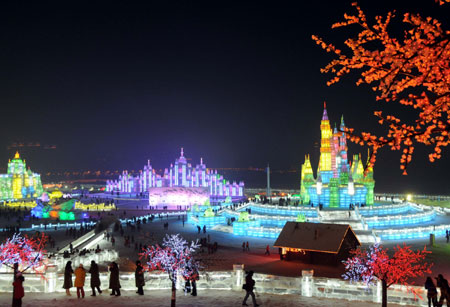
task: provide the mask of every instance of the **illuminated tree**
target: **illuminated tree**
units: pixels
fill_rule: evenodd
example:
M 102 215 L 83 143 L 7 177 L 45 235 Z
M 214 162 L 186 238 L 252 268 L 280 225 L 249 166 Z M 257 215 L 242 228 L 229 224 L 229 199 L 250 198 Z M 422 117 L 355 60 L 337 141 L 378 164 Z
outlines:
M 30 238 L 25 235 L 23 236 L 19 233 L 15 233 L 11 238 L 7 238 L 0 246 L 0 267 L 4 265 L 13 269 L 14 281 L 17 277 L 18 272 L 22 273 L 29 269 L 40 275 L 42 278 L 47 266 L 44 261 L 44 256 L 46 252 L 44 248 L 48 238 L 45 234 L 43 234 L 34 238 Z M 13 291 L 13 298 L 14 296 L 14 289 Z
M 11 238 L 7 238 L 0 246 L 0 267 L 5 265 L 13 269 L 16 262 L 18 265 L 17 271 L 23 272 L 29 269 L 33 270 L 36 273 L 41 275 L 45 270 L 44 255 L 46 252 L 44 248 L 48 238 L 45 234 L 35 237 L 29 237 L 26 235 L 23 236 L 19 233 L 15 233 Z
M 161 270 L 168 273 L 169 278 L 172 284 L 172 291 L 171 306 L 176 306 L 176 285 L 178 273 L 180 273 L 183 277 L 188 278 L 193 274 L 198 271 L 198 262 L 193 259 L 193 255 L 199 247 L 198 242 L 191 242 L 190 244 L 185 240 L 179 236 L 179 233 L 174 235 L 166 235 L 161 246 L 157 245 L 149 247 L 140 254 L 141 258 L 145 258 L 147 262 L 146 270 L 152 271 L 153 270 Z
M 443 30 L 439 21 L 430 17 L 424 18 L 417 14 L 404 13 L 403 22 L 406 26 L 403 38 L 398 38 L 388 33 L 388 27 L 395 16 L 394 12 L 389 12 L 386 17 L 376 16 L 374 24 L 369 24 L 364 13 L 357 4 L 353 2 L 358 14 L 344 16 L 345 21 L 333 24 L 332 28 L 354 25 L 361 27 L 359 33 L 353 38 L 348 38 L 344 44 L 351 50 L 347 54 L 313 34 L 312 38 L 323 48 L 337 56 L 320 72 L 334 74 L 328 85 L 336 83 L 344 76 L 353 71 L 358 71 L 357 85 L 364 84 L 370 85 L 377 95 L 377 100 L 382 101 L 399 103 L 417 110 L 417 117 L 411 122 L 392 115 L 386 115 L 381 111 L 373 112 L 381 124 L 387 124 L 387 134 L 378 137 L 368 132 L 354 133 L 354 129 L 346 128 L 347 136 L 350 140 L 361 145 L 367 144 L 373 149 L 366 170 L 366 174 L 373 167 L 379 149 L 385 146 L 401 151 L 400 167 L 406 176 L 406 169 L 412 158 L 414 147 L 417 143 L 433 146 L 433 152 L 429 154 L 429 160 L 433 162 L 441 157 L 442 148 L 447 146 L 450 142 L 450 31 Z M 438 0 L 440 5 L 450 0 Z
M 387 250 L 378 244 L 374 244 L 367 250 L 358 249 L 351 251 L 353 256 L 344 261 L 346 271 L 343 276 L 343 278 L 352 282 L 362 281 L 367 286 L 373 285 L 374 281 L 378 279 L 382 284 L 382 307 L 387 306 L 387 289 L 394 284 L 400 284 L 406 286 L 407 290 L 420 297 L 419 293 L 411 287 L 412 283 L 407 282 L 411 278 L 422 276 L 426 273 L 431 273 L 430 269 L 432 265 L 424 262 L 426 255 L 432 252 L 426 250 L 426 247 L 422 250 L 415 252 L 410 249 L 410 246 L 403 245 L 403 247 L 398 246 L 394 248 L 394 253 L 392 257 L 388 256 Z

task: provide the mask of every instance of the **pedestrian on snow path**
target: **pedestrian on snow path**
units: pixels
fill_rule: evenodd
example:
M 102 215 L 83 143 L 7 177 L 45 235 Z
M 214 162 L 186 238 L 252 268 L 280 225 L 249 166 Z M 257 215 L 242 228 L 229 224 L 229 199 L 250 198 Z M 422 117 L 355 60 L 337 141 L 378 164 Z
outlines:
M 427 277 L 425 284 L 425 289 L 427 290 L 428 306 L 431 307 L 431 302 L 433 305 L 433 307 L 436 307 L 437 305 L 437 290 L 435 285 L 431 277 Z
M 438 306 L 443 306 L 444 301 L 446 300 L 447 302 L 447 306 L 450 306 L 450 291 L 448 281 L 444 278 L 442 274 L 439 274 L 437 278 L 436 276 L 437 283 L 437 287 L 439 287 L 441 291 L 441 295 L 438 304 Z
M 63 288 L 66 289 L 66 294 L 67 296 L 71 296 L 70 292 L 70 288 L 73 287 L 72 279 L 72 275 L 74 272 L 71 266 L 72 262 L 70 261 L 69 260 L 66 264 L 65 270 L 64 273 L 64 279 Z
M 101 284 L 99 274 L 99 270 L 98 266 L 94 260 L 91 261 L 91 266 L 89 270 L 90 275 L 91 274 L 90 284 L 92 291 L 92 295 L 90 296 L 96 296 L 95 288 L 96 289 L 97 289 L 100 295 L 102 292 L 100 286 Z
M 22 305 L 22 299 L 24 296 L 24 288 L 23 286 L 24 278 L 20 272 L 18 272 L 15 276 L 13 284 L 14 289 L 13 292 L 14 292 L 13 299 L 12 307 L 21 307 Z
M 78 268 L 75 271 L 75 286 L 77 289 L 77 297 L 80 298 L 80 294 L 83 299 L 85 296 L 84 287 L 86 274 L 86 270 L 84 269 L 82 264 L 80 263 Z
M 120 290 L 121 287 L 119 279 L 119 269 L 117 263 L 113 262 L 112 262 L 109 267 L 110 275 L 109 283 L 109 287 L 112 291 L 110 295 L 113 296 L 119 296 L 121 295 Z
M 253 305 L 254 306 L 259 306 L 256 302 L 256 300 L 254 292 L 253 293 L 255 282 L 252 278 L 252 277 L 254 273 L 253 271 L 249 271 L 245 279 L 245 284 L 243 285 L 243 289 L 246 290 L 246 295 L 244 298 L 242 305 L 247 306 L 248 306 L 246 303 L 248 297 L 250 296 L 252 297 Z
M 140 261 L 138 259 L 136 262 L 135 279 L 135 283 L 137 288 L 137 292 L 136 293 L 140 295 L 144 295 L 143 286 L 145 286 L 144 271 Z

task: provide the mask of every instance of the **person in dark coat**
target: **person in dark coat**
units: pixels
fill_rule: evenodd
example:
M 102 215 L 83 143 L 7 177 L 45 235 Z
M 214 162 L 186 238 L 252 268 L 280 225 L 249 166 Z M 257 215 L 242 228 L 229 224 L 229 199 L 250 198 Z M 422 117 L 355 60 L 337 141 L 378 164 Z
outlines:
M 13 286 L 13 300 L 12 307 L 21 307 L 22 305 L 22 299 L 24 296 L 24 288 L 23 286 L 24 278 L 20 272 L 18 272 L 15 277 L 14 279 Z
M 109 287 L 112 291 L 111 296 L 119 296 L 121 295 L 120 290 L 121 287 L 119 279 L 119 269 L 117 263 L 113 262 L 112 262 L 109 267 L 110 274 Z
M 447 306 L 450 306 L 450 290 L 448 282 L 443 276 L 442 274 L 439 274 L 437 278 L 436 277 L 437 283 L 437 287 L 439 287 L 441 291 L 441 294 L 439 299 L 438 306 L 442 306 L 445 300 L 447 301 Z
M 64 281 L 63 288 L 66 289 L 66 294 L 67 296 L 71 296 L 70 292 L 70 288 L 73 287 L 72 276 L 72 275 L 74 272 L 71 266 L 72 262 L 70 261 L 69 260 L 66 264 L 65 270 L 64 273 Z
M 436 307 L 437 305 L 437 290 L 435 285 L 431 277 L 427 277 L 425 284 L 425 288 L 427 291 L 428 302 L 428 306 L 431 307 L 431 303 L 433 303 L 433 307 Z
M 191 295 L 193 296 L 197 296 L 196 280 L 197 282 L 199 279 L 199 274 L 197 270 L 195 268 L 194 270 L 191 277 L 191 291 L 192 289 Z
M 256 302 L 256 300 L 254 292 L 253 293 L 255 282 L 252 278 L 252 277 L 254 273 L 253 271 L 249 271 L 245 279 L 245 283 L 242 288 L 246 290 L 246 295 L 243 301 L 242 305 L 247 306 L 248 306 L 246 303 L 248 297 L 250 296 L 252 297 L 253 305 L 255 306 L 259 306 Z
M 144 272 L 143 266 L 142 266 L 140 261 L 138 259 L 136 262 L 135 278 L 135 282 L 137 289 L 138 289 L 136 293 L 140 295 L 144 295 L 143 286 L 145 285 Z
M 96 296 L 95 288 L 96 289 L 97 289 L 100 295 L 102 292 L 100 286 L 101 284 L 99 274 L 99 270 L 98 266 L 94 260 L 93 261 L 92 259 L 90 268 L 88 272 L 91 274 L 90 285 L 92 289 L 92 295 L 90 296 Z

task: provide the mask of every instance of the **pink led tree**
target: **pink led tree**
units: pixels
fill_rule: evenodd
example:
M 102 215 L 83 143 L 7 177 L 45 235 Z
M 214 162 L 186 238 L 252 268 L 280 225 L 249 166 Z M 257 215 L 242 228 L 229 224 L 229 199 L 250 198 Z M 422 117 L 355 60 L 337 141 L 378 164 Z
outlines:
M 408 281 L 411 278 L 422 276 L 426 273 L 431 273 L 431 264 L 424 262 L 426 255 L 432 252 L 426 250 L 425 246 L 423 250 L 413 251 L 406 245 L 394 247 L 394 253 L 392 257 L 388 256 L 387 250 L 378 244 L 374 244 L 367 250 L 356 249 L 351 252 L 353 256 L 344 262 L 346 271 L 342 277 L 353 282 L 361 281 L 368 286 L 372 285 L 376 279 L 380 280 L 382 284 L 382 306 L 387 307 L 387 289 L 394 284 L 400 284 L 406 287 L 408 291 L 420 296 Z
M 29 269 L 41 275 L 43 270 L 36 270 L 44 266 L 43 257 L 46 252 L 44 248 L 48 238 L 45 234 L 43 234 L 35 238 L 31 237 L 31 238 L 26 235 L 22 236 L 20 233 L 16 233 L 11 237 L 6 239 L 0 246 L 0 267 L 5 265 L 13 269 L 15 264 L 19 265 L 17 269 L 21 273 Z
M 23 236 L 19 233 L 15 233 L 11 238 L 7 238 L 0 246 L 0 267 L 4 265 L 13 269 L 14 281 L 18 272 L 22 273 L 29 269 L 42 276 L 43 272 L 45 272 L 46 266 L 43 260 L 45 252 L 44 248 L 47 241 L 48 237 L 44 234 L 35 238 L 30 238 L 26 235 Z M 13 292 L 13 298 L 14 296 L 14 290 Z
M 172 284 L 172 291 L 171 306 L 176 306 L 176 285 L 178 272 L 185 278 L 197 271 L 198 263 L 192 256 L 199 247 L 198 241 L 189 243 L 177 234 L 173 235 L 167 235 L 163 240 L 162 246 L 157 245 L 149 247 L 140 254 L 147 262 L 146 269 L 150 271 L 155 270 L 161 270 L 168 273 L 169 278 Z

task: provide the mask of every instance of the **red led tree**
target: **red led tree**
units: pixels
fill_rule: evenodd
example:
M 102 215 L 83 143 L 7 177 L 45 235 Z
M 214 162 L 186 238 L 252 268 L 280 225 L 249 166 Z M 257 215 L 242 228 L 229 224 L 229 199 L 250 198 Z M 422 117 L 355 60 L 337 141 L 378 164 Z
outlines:
M 19 233 L 15 233 L 11 238 L 7 238 L 0 246 L 0 266 L 5 265 L 13 269 L 15 264 L 19 265 L 16 271 L 23 272 L 29 269 L 33 270 L 35 273 L 42 274 L 45 270 L 45 264 L 43 260 L 45 252 L 44 248 L 48 238 L 44 233 L 39 236 L 29 237 L 26 235 L 23 236 Z
M 0 246 L 0 267 L 4 265 L 13 269 L 13 280 L 15 281 L 18 272 L 22 273 L 29 269 L 40 275 L 42 278 L 47 266 L 44 261 L 44 255 L 46 252 L 44 248 L 48 238 L 45 234 L 31 238 L 26 235 L 23 236 L 19 233 L 15 233 L 11 238 L 7 238 Z M 14 296 L 14 290 L 13 292 L 13 298 Z
M 432 252 L 426 250 L 425 246 L 423 250 L 413 251 L 406 245 L 394 247 L 394 253 L 391 258 L 386 251 L 389 251 L 376 243 L 367 250 L 356 249 L 352 251 L 352 257 L 344 261 L 346 272 L 343 276 L 346 279 L 352 281 L 362 281 L 368 286 L 372 285 L 376 279 L 380 280 L 382 284 L 382 306 L 387 307 L 387 289 L 394 284 L 398 284 L 406 286 L 407 290 L 421 297 L 408 281 L 411 278 L 422 276 L 426 273 L 431 273 L 431 264 L 425 262 L 426 255 Z
M 369 132 L 355 133 L 353 129 L 346 128 L 347 136 L 350 140 L 361 145 L 367 144 L 373 149 L 365 172 L 374 166 L 378 150 L 386 145 L 393 150 L 401 150 L 400 168 L 406 176 L 406 169 L 412 158 L 415 144 L 420 143 L 433 147 L 433 152 L 428 155 L 431 162 L 441 158 L 442 148 L 450 144 L 450 31 L 443 30 L 439 21 L 430 17 L 424 18 L 417 14 L 404 13 L 403 18 L 406 30 L 402 39 L 388 33 L 388 27 L 395 16 L 394 12 L 389 12 L 386 17 L 376 16 L 374 24 L 369 24 L 364 13 L 357 4 L 353 3 L 357 10 L 357 14 L 352 15 L 344 14 L 345 21 L 333 24 L 332 28 L 354 25 L 361 27 L 359 33 L 353 38 L 349 38 L 344 42 L 350 51 L 346 53 L 316 36 L 312 36 L 316 43 L 328 52 L 334 53 L 337 57 L 321 70 L 324 73 L 330 73 L 334 75 L 327 85 L 335 84 L 344 76 L 353 71 L 359 71 L 357 85 L 364 84 L 370 85 L 377 95 L 377 100 L 398 103 L 417 110 L 417 116 L 412 122 L 393 115 L 386 115 L 381 111 L 374 112 L 380 124 L 386 124 L 388 129 L 386 135 L 376 136 Z M 440 5 L 450 0 L 438 0 Z
M 199 247 L 198 242 L 193 242 L 189 243 L 179 236 L 179 234 L 167 235 L 163 240 L 162 246 L 157 245 L 149 247 L 140 254 L 142 258 L 146 259 L 147 263 L 146 270 L 152 271 L 153 270 L 161 270 L 167 273 L 172 285 L 172 291 L 171 306 L 176 306 L 176 286 L 178 274 L 181 274 L 183 277 L 188 278 L 197 271 L 198 266 L 198 262 L 194 260 L 193 255 Z

